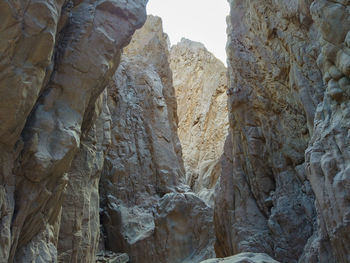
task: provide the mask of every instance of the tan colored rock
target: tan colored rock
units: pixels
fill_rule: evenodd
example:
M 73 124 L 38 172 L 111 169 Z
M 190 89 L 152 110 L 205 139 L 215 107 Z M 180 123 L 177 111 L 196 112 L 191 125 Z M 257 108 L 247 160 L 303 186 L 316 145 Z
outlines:
M 112 118 L 112 143 L 106 156 L 100 185 L 101 193 L 101 217 L 106 249 L 116 252 L 126 252 L 130 257 L 130 263 L 158 262 L 163 263 L 198 262 L 214 256 L 213 245 L 215 241 L 213 223 L 213 211 L 184 184 L 184 170 L 177 135 L 176 106 L 168 60 L 168 41 L 162 30 L 160 18 L 149 16 L 145 26 L 135 36 L 123 57 L 121 64 L 108 90 L 108 103 Z M 147 51 L 143 50 L 142 45 Z
M 276 261 L 269 256 L 265 254 L 261 253 L 242 253 L 231 257 L 218 259 L 211 259 L 200 262 L 203 263 L 220 263 L 218 262 L 225 263 L 278 263 L 278 261 Z
M 64 15 L 60 14 L 65 0 L 37 0 L 29 2 L 23 1 L 17 1 L 15 5 L 8 1 L 2 0 L 0 3 L 0 16 L 1 20 L 0 41 L 0 142 L 11 148 L 18 139 L 25 124 L 28 116 L 37 101 L 39 94 L 46 84 L 44 80 L 47 73 L 50 74 L 50 69 L 53 65 L 53 55 L 56 42 L 56 37 L 60 29 L 58 24 L 63 22 Z
M 223 63 L 216 58 L 200 43 L 191 41 L 183 38 L 181 42 L 171 48 L 170 57 L 170 66 L 173 73 L 173 78 L 175 91 L 178 104 L 178 110 L 179 126 L 178 130 L 183 152 L 183 156 L 186 172 L 186 181 L 197 194 L 204 200 L 212 206 L 214 189 L 221 172 L 220 159 L 223 152 L 223 145 L 228 132 L 227 87 L 226 69 Z

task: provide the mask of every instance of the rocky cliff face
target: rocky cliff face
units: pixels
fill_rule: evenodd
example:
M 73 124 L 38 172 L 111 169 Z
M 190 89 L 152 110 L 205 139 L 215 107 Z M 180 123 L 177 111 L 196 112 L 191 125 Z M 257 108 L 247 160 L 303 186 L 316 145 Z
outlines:
M 169 42 L 159 18 L 150 16 L 142 30 L 135 32 L 146 20 L 145 7 L 147 0 L 54 0 L 0 1 L 0 262 L 121 262 L 193 263 L 214 257 L 214 225 L 216 237 L 215 251 L 218 258 L 242 253 L 225 259 L 212 259 L 204 262 L 261 262 L 342 263 L 350 262 L 349 178 L 350 68 L 350 0 L 230 0 L 231 12 L 228 22 L 228 88 L 226 83 L 224 66 L 200 44 L 184 40 L 169 51 Z M 214 223 L 212 209 L 191 190 L 214 206 Z M 228 125 L 225 102 L 228 94 Z
M 227 86 L 226 69 L 223 63 L 216 58 L 200 43 L 191 41 L 183 38 L 182 41 L 171 48 L 170 57 L 170 66 L 173 73 L 173 78 L 175 91 L 178 104 L 178 109 L 179 125 L 178 132 L 182 147 L 184 163 L 186 171 L 186 181 L 197 194 L 209 204 L 213 207 L 213 198 L 214 188 L 221 173 L 220 158 L 223 152 L 223 146 L 227 135 L 228 127 L 227 95 L 226 94 Z
M 101 93 L 118 66 L 121 48 L 126 45 L 134 31 L 145 22 L 145 0 L 129 2 L 114 0 L 87 1 L 0 1 L 0 18 L 1 22 L 0 39 L 0 121 L 1 168 L 0 213 L 1 236 L 0 262 L 57 262 L 57 246 L 70 256 L 62 255 L 62 261 L 68 258 L 77 263 L 80 255 L 96 245 L 96 225 L 98 224 L 97 207 L 90 206 L 87 202 L 97 203 L 96 189 L 87 190 L 86 194 L 95 197 L 79 196 L 80 190 L 74 186 L 89 181 L 96 184 L 103 151 L 104 135 L 97 132 L 105 129 L 103 105 L 96 102 Z M 80 242 L 90 242 L 85 239 L 87 233 L 91 233 L 91 243 L 77 253 L 78 242 L 71 248 L 66 247 L 67 243 L 59 241 L 59 229 L 64 190 L 69 180 L 68 188 L 77 190 L 77 195 L 69 193 L 64 206 L 69 210 L 61 225 L 66 226 L 73 222 L 69 227 L 74 233 L 64 233 L 71 239 Z M 93 218 L 89 227 L 86 223 L 86 218 Z M 90 161 L 88 163 L 80 163 L 79 159 Z M 86 206 L 95 211 L 85 211 Z M 68 218 L 75 213 L 76 219 Z M 69 207 L 73 202 L 76 208 Z M 94 125 L 94 119 L 100 120 Z
M 203 201 L 189 191 L 188 187 L 184 185 L 184 171 L 179 141 L 177 134 L 176 101 L 172 84 L 172 76 L 168 61 L 169 56 L 167 36 L 163 32 L 160 18 L 149 16 L 144 27 L 136 33 L 123 55 L 121 64 L 108 89 L 108 103 L 111 113 L 112 144 L 106 156 L 100 186 L 102 196 L 101 207 L 103 211 L 101 216 L 106 248 L 116 252 L 128 252 L 131 262 L 162 262 L 166 263 L 187 262 L 198 262 L 214 255 L 213 246 L 214 241 L 213 212 Z
M 346 188 L 348 178 L 347 171 L 349 161 L 347 157 L 348 99 L 350 54 L 348 47 L 350 1 L 256 1 L 230 0 L 231 12 L 228 22 L 229 26 L 228 54 L 230 131 L 222 160 L 222 173 L 215 203 L 216 251 L 219 256 L 226 256 L 245 251 L 264 252 L 283 262 L 349 262 L 347 204 L 349 192 Z

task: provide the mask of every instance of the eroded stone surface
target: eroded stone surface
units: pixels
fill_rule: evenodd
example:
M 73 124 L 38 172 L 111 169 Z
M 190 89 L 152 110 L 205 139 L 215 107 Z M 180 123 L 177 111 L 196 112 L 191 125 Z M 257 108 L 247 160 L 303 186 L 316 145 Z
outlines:
M 228 54 L 230 131 L 227 147 L 223 159 L 224 167 L 217 193 L 215 219 L 217 238 L 216 251 L 219 256 L 227 256 L 246 251 L 266 253 L 283 262 L 297 262 L 309 237 L 313 234 L 315 214 L 313 194 L 305 173 L 304 154 L 313 130 L 313 120 L 317 105 L 322 98 L 323 91 L 322 76 L 316 64 L 317 56 L 320 49 L 315 26 L 310 24 L 311 17 L 307 7 L 303 14 L 299 9 L 303 1 L 282 2 L 278 1 L 238 1 L 230 1 L 231 13 L 228 30 L 229 36 L 227 50 Z
M 350 120 L 349 110 L 350 96 L 349 90 L 350 78 L 349 64 L 350 60 L 350 54 L 347 41 L 350 29 L 350 1 L 315 1 L 311 6 L 311 14 L 321 33 L 320 41 L 322 48 L 318 58 L 318 64 L 322 71 L 326 87 L 323 100 L 318 106 L 315 114 L 314 133 L 305 154 L 306 159 L 307 175 L 314 191 L 317 202 L 318 226 L 317 237 L 312 240 L 311 248 L 304 256 L 302 262 L 350 262 L 350 254 L 349 239 L 350 241 L 349 204 L 350 193 L 347 186 L 350 178 L 349 169 L 350 165 L 349 158 L 348 132 Z
M 264 252 L 283 262 L 348 262 L 350 252 L 348 248 L 347 197 L 349 192 L 345 189 L 348 162 L 346 140 L 348 123 L 347 116 L 347 87 L 349 82 L 348 61 L 349 1 L 251 1 L 232 0 L 228 31 L 229 35 L 227 50 L 228 55 L 230 131 L 222 161 L 223 168 L 215 206 L 215 222 L 217 238 L 216 251 L 219 256 L 226 256 L 245 251 Z
M 104 161 L 104 155 L 110 143 L 110 115 L 107 100 L 107 89 L 100 96 L 96 103 L 94 117 L 94 123 L 92 127 L 82 135 L 80 147 L 78 152 L 72 162 L 70 170 L 68 173 L 69 180 L 64 195 L 58 239 L 58 262 L 95 262 L 95 255 L 97 252 L 100 231 L 99 208 L 99 181 Z
M 170 66 L 173 73 L 173 78 L 178 107 L 179 126 L 178 131 L 182 147 L 184 163 L 186 171 L 186 181 L 197 194 L 209 204 L 213 206 L 213 197 L 214 189 L 221 172 L 220 159 L 223 152 L 223 147 L 225 139 L 227 135 L 228 127 L 227 94 L 226 95 L 227 86 L 226 69 L 223 63 L 216 58 L 200 43 L 191 41 L 183 38 L 179 43 L 171 48 L 170 57 Z
M 2 183 L 0 208 L 4 212 L 0 213 L 1 235 L 0 259 L 4 262 L 55 262 L 57 258 L 57 244 L 63 192 L 69 179 L 68 173 L 72 161 L 79 148 L 81 135 L 88 132 L 92 126 L 96 100 L 117 68 L 121 48 L 126 45 L 134 31 L 145 22 L 145 0 L 127 2 L 118 0 L 84 1 L 38 1 L 0 1 L 1 38 L 0 43 L 0 83 L 1 87 L 0 112 L 1 126 L 0 131 L 1 157 L 7 163 L 2 163 L 0 178 Z
M 279 262 L 273 259 L 269 256 L 265 254 L 259 253 L 242 253 L 231 257 L 218 259 L 211 259 L 200 262 L 203 263 L 220 263 L 218 262 L 225 263 L 277 263 Z
M 160 262 L 164 263 L 197 262 L 214 256 L 213 245 L 214 241 L 213 212 L 203 201 L 189 191 L 189 187 L 183 184 L 185 178 L 180 146 L 177 136 L 176 103 L 171 78 L 172 77 L 168 62 L 168 41 L 162 30 L 161 21 L 158 17 L 149 16 L 145 26 L 137 33 L 125 51 L 121 64 L 108 89 L 108 103 L 112 118 L 112 144 L 106 156 L 100 187 L 102 195 L 101 206 L 103 210 L 101 214 L 106 249 L 116 252 L 125 252 L 129 254 L 131 262 Z

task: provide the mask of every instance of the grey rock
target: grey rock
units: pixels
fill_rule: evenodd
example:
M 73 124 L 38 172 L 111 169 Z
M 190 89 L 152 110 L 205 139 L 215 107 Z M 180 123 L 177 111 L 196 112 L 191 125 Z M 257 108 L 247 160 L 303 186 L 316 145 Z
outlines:
M 231 257 L 218 259 L 211 259 L 200 262 L 203 263 L 220 263 L 218 262 L 227 263 L 278 263 L 278 261 L 276 261 L 267 255 L 266 254 L 258 253 L 242 253 Z
M 228 60 L 229 88 L 233 91 L 229 98 L 230 133 L 222 160 L 222 172 L 215 202 L 216 250 L 218 256 L 227 256 L 246 251 L 266 253 L 282 262 L 349 262 L 348 231 L 347 179 L 348 155 L 346 143 L 349 112 L 348 108 L 349 92 L 349 64 L 348 33 L 350 28 L 349 1 L 249 1 L 231 0 L 231 14 L 228 20 Z
M 69 179 L 69 170 L 75 155 L 79 150 L 82 134 L 87 133 L 93 125 L 96 101 L 118 66 L 121 49 L 127 44 L 134 31 L 144 23 L 146 1 L 142 0 L 129 3 L 117 0 L 87 1 L 0 1 L 1 38 L 0 43 L 0 86 L 0 114 L 1 126 L 0 131 L 1 159 L 7 162 L 1 164 L 0 180 L 4 186 L 2 192 L 0 221 L 1 233 L 0 262 L 57 262 L 57 244 L 63 194 Z
M 184 184 L 185 177 L 180 145 L 177 133 L 176 102 L 171 72 L 168 61 L 169 55 L 167 36 L 163 32 L 160 18 L 149 16 L 144 27 L 136 33 L 123 55 L 121 64 L 108 88 L 108 103 L 112 118 L 112 143 L 106 156 L 100 184 L 101 196 L 101 220 L 106 249 L 116 252 L 126 252 L 130 257 L 130 262 L 134 263 L 159 262 L 163 263 L 198 262 L 215 255 L 213 245 L 215 241 L 213 221 L 213 211 L 200 199 L 189 191 L 189 187 Z

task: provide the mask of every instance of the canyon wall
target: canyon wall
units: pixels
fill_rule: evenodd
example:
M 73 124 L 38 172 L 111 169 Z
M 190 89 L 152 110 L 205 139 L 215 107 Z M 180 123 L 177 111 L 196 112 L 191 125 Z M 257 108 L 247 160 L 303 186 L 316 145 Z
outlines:
M 141 0 L 130 2 L 115 0 L 85 1 L 37 0 L 33 1 L 0 1 L 0 123 L 0 178 L 1 182 L 0 197 L 0 262 L 57 262 L 57 246 L 70 255 L 61 257 L 65 263 L 67 258 L 71 258 L 71 262 L 79 262 L 79 256 L 96 246 L 98 218 L 98 198 L 96 191 L 99 171 L 104 148 L 104 141 L 108 142 L 108 127 L 104 126 L 106 109 L 100 102 L 100 95 L 118 66 L 122 47 L 127 45 L 133 32 L 143 24 L 146 18 L 145 7 L 147 1 Z M 87 242 L 85 233 L 91 233 L 90 245 L 83 244 L 81 252 L 75 247 L 70 250 L 59 238 L 60 231 L 74 241 Z M 68 233 L 67 229 L 59 231 L 63 203 L 63 214 L 67 208 L 67 216 L 62 219 L 63 226 L 73 229 L 74 233 Z M 90 184 L 83 193 L 94 197 L 81 196 L 81 189 L 88 180 L 96 189 L 92 189 Z M 63 200 L 64 191 L 68 182 L 70 191 L 78 191 L 67 195 L 66 201 Z M 91 226 L 87 225 L 86 218 L 92 218 Z M 100 131 L 106 130 L 106 138 Z M 85 262 L 93 262 L 93 256 Z M 75 220 L 68 217 L 75 214 Z M 91 211 L 86 210 L 87 205 Z
M 350 63 L 349 35 L 350 25 L 350 1 L 304 0 L 286 1 L 230 0 L 231 11 L 228 21 L 228 43 L 227 47 L 229 83 L 229 113 L 230 129 L 221 163 L 222 171 L 215 202 L 216 254 L 221 257 L 233 255 L 242 252 L 263 252 L 282 262 L 350 262 L 349 238 L 348 201 L 350 192 L 347 188 L 349 159 L 348 154 L 348 119 Z
M 213 211 L 184 184 L 184 170 L 179 141 L 177 134 L 176 101 L 168 60 L 169 56 L 168 38 L 163 32 L 160 18 L 149 16 L 144 27 L 137 32 L 123 54 L 121 64 L 108 88 L 108 105 L 112 116 L 111 127 L 111 145 L 106 155 L 100 184 L 101 202 L 101 221 L 106 249 L 116 252 L 125 252 L 129 254 L 131 263 L 161 262 L 163 263 L 198 262 L 214 256 L 214 242 Z
M 172 46 L 170 53 L 170 67 L 173 73 L 174 87 L 178 105 L 178 109 L 177 114 L 179 119 L 178 132 L 181 143 L 184 163 L 186 171 L 186 183 L 204 200 L 213 207 L 214 200 L 213 195 L 216 184 L 221 172 L 220 159 L 223 152 L 223 147 L 228 130 L 227 89 L 227 84 L 226 69 L 223 63 L 219 60 L 205 48 L 203 44 L 186 39 L 182 39 L 177 45 Z
M 170 49 L 169 39 L 163 30 L 160 18 L 149 16 L 145 25 L 147 0 L 52 0 L 12 1 L 0 0 L 0 263 L 53 262 L 95 262 L 107 258 L 134 263 L 196 263 L 217 256 L 227 259 L 210 259 L 204 262 L 255 262 L 350 263 L 350 213 L 349 204 L 350 158 L 349 143 L 350 109 L 350 0 L 229 0 L 231 11 L 228 20 L 228 69 L 200 44 L 185 39 Z

